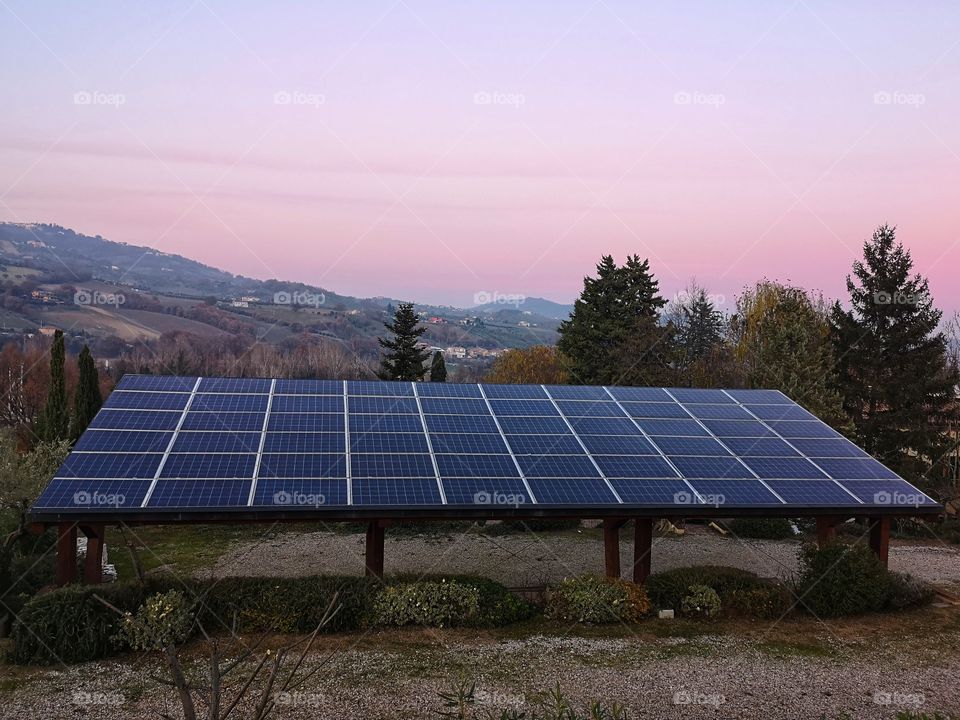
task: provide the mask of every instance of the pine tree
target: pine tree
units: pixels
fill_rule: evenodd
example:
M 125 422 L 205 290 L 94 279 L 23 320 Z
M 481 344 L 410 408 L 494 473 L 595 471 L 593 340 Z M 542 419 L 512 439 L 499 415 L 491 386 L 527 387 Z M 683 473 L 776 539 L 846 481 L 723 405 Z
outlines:
M 696 386 L 703 377 L 713 375 L 708 366 L 715 363 L 724 340 L 725 319 L 723 314 L 716 309 L 705 290 L 694 283 L 688 289 L 678 300 L 670 305 L 667 315 L 675 330 L 676 370 L 679 384 Z
M 447 371 L 443 354 L 442 352 L 438 350 L 434 353 L 431 364 L 430 373 L 430 382 L 445 382 L 447 378 Z
M 629 256 L 625 265 L 619 268 L 610 256 L 604 256 L 597 266 L 597 278 L 584 278 L 584 288 L 569 319 L 560 323 L 558 348 L 569 359 L 571 381 L 578 384 L 625 384 L 648 385 L 661 383 L 668 371 L 671 330 L 659 325 L 659 314 L 666 301 L 659 295 L 658 282 L 650 271 L 648 260 L 640 261 L 639 256 Z
M 95 362 L 89 350 L 85 344 L 78 357 L 79 378 L 74 403 L 74 413 L 72 429 L 72 437 L 75 441 L 85 430 L 102 405 L 102 397 L 100 391 L 98 374 Z
M 853 264 L 853 276 L 846 279 L 852 309 L 844 310 L 837 302 L 832 309 L 832 334 L 839 362 L 839 384 L 846 410 L 854 422 L 857 438 L 862 446 L 907 479 L 919 480 L 923 475 L 934 481 L 944 475 L 943 457 L 948 448 L 947 437 L 939 430 L 956 415 L 957 370 L 949 366 L 946 337 L 937 329 L 943 313 L 933 305 L 926 279 L 913 271 L 911 254 L 896 240 L 895 229 L 885 224 L 864 245 L 864 259 Z
M 38 433 L 41 439 L 47 441 L 56 441 L 68 438 L 69 424 L 65 380 L 65 348 L 63 332 L 59 329 L 55 331 L 50 353 L 50 382 L 46 404 L 40 415 Z
M 400 303 L 392 321 L 384 324 L 385 328 L 394 335 L 391 339 L 377 338 L 384 351 L 378 375 L 382 380 L 393 380 L 420 381 L 426 372 L 424 363 L 430 356 L 430 351 L 419 348 L 419 339 L 426 329 L 419 326 L 419 318 L 412 303 Z

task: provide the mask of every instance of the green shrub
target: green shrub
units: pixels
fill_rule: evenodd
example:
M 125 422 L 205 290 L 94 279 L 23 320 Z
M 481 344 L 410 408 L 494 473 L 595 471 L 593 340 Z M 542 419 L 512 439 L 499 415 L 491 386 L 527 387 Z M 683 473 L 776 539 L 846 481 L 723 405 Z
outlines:
M 716 616 L 721 608 L 721 600 L 717 592 L 711 587 L 704 585 L 694 585 L 689 587 L 687 592 L 680 602 L 680 613 L 685 616 L 700 619 L 708 619 Z
M 475 620 L 480 611 L 479 590 L 454 581 L 436 581 L 424 581 L 385 586 L 375 597 L 373 603 L 372 624 L 380 626 L 395 626 L 416 625 L 432 627 L 459 626 L 466 625 Z
M 650 602 L 643 587 L 621 579 L 592 575 L 587 575 L 563 580 L 548 593 L 547 616 L 556 620 L 585 623 L 636 622 L 650 611 Z
M 770 583 L 745 570 L 737 568 L 717 566 L 693 566 L 673 569 L 650 575 L 644 586 L 655 608 L 679 609 L 682 600 L 691 585 L 704 585 L 710 587 L 718 594 L 722 601 L 726 602 L 732 592 L 767 588 Z
M 193 603 L 187 599 L 181 591 L 170 590 L 165 593 L 158 593 L 147 598 L 136 613 L 126 613 L 122 619 L 118 641 L 136 650 L 162 650 L 170 646 L 182 643 L 188 639 L 194 627 L 195 620 Z
M 793 539 L 794 533 L 790 521 L 784 518 L 737 518 L 726 524 L 732 534 L 740 538 L 755 539 L 770 539 L 774 540 Z
M 934 589 L 929 583 L 907 573 L 891 572 L 888 577 L 889 583 L 887 603 L 887 609 L 899 610 L 927 604 L 933 601 L 935 596 Z
M 751 618 L 766 619 L 778 619 L 784 615 L 791 609 L 792 599 L 788 589 L 780 583 L 771 582 L 763 586 L 749 589 L 731 591 L 723 600 L 724 604 L 728 609 Z
M 889 573 L 872 551 L 863 544 L 846 545 L 840 542 L 831 542 L 821 549 L 813 544 L 802 546 L 800 553 L 800 572 L 797 584 L 798 605 L 819 617 L 834 617 L 859 614 L 883 609 L 889 595 Z

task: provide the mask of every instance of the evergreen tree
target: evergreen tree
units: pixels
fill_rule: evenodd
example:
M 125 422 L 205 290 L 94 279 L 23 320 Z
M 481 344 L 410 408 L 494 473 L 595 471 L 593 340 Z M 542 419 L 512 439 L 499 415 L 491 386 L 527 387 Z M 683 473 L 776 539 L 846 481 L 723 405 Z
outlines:
M 836 303 L 831 312 L 833 336 L 839 361 L 839 385 L 847 413 L 852 417 L 860 445 L 908 479 L 917 480 L 925 475 L 933 481 L 944 474 L 942 458 L 948 447 L 948 438 L 940 429 L 956 416 L 957 370 L 948 365 L 947 340 L 937 329 L 943 313 L 934 307 L 926 279 L 914 273 L 911 255 L 896 239 L 895 229 L 885 224 L 864 245 L 864 259 L 853 264 L 853 277 L 846 278 L 851 306 L 849 312 Z
M 72 431 L 72 437 L 75 441 L 87 427 L 102 405 L 102 397 L 100 391 L 98 374 L 95 362 L 89 350 L 85 344 L 78 357 L 79 378 L 74 401 L 74 413 Z
M 394 315 L 393 320 L 383 325 L 394 336 L 388 339 L 378 338 L 378 342 L 384 351 L 378 375 L 383 380 L 395 380 L 418 381 L 422 379 L 426 371 L 424 364 L 431 352 L 419 348 L 419 339 L 426 329 L 419 326 L 419 318 L 412 303 L 400 303 Z
M 659 324 L 660 309 L 667 303 L 659 294 L 657 281 L 650 271 L 648 260 L 640 261 L 639 256 L 629 256 L 625 265 L 619 268 L 610 256 L 604 256 L 597 267 L 597 278 L 584 278 L 584 288 L 574 307 L 571 317 L 560 324 L 558 348 L 569 361 L 571 381 L 577 384 L 622 384 L 649 385 L 661 383 L 668 372 L 671 330 Z
M 430 382 L 445 382 L 447 378 L 447 371 L 443 354 L 442 352 L 438 350 L 434 353 L 431 364 L 430 373 Z
M 716 309 L 705 290 L 694 283 L 688 289 L 678 300 L 670 305 L 667 312 L 668 320 L 675 328 L 676 370 L 679 384 L 683 385 L 698 386 L 704 377 L 713 375 L 710 366 L 714 365 L 719 355 L 724 339 L 725 320 L 723 314 Z
M 65 348 L 63 332 L 58 328 L 55 332 L 50 354 L 50 382 L 46 404 L 40 414 L 38 432 L 41 440 L 52 442 L 68 439 L 69 421 L 65 381 Z

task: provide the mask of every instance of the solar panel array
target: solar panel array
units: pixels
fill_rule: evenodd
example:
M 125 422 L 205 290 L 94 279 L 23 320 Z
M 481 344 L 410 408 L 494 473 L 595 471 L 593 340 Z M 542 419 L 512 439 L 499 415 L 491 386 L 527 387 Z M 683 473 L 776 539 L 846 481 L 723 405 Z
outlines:
M 778 391 L 624 387 L 504 385 L 269 379 L 203 378 L 125 375 L 33 508 L 35 512 L 66 510 L 122 513 L 250 508 L 288 511 L 382 507 L 389 508 L 550 506 L 567 508 L 660 507 L 682 515 L 682 506 L 740 508 L 797 506 L 807 508 L 919 507 L 936 503 Z

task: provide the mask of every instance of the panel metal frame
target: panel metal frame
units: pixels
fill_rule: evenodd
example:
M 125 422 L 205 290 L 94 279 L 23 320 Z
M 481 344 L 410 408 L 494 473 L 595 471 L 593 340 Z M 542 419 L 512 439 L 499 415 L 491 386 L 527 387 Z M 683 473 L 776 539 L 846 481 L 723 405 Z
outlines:
M 266 439 L 276 383 L 276 379 L 272 379 L 269 390 L 261 432 L 260 440 L 257 452 L 250 490 L 249 492 L 247 505 L 250 507 L 254 506 L 255 497 Z
M 440 495 L 442 505 L 448 505 L 445 491 L 443 487 L 441 476 L 435 454 L 433 450 L 430 434 L 426 421 L 419 394 L 415 382 L 411 382 L 414 398 L 417 406 L 431 461 Z
M 482 383 L 477 385 L 488 411 L 493 418 L 499 433 L 518 472 L 532 504 L 537 504 L 537 500 L 527 479 L 525 473 L 521 467 L 510 443 L 499 422 L 499 420 L 493 411 L 489 400 L 483 388 Z
M 160 479 L 161 474 L 170 455 L 175 442 L 192 404 L 202 380 L 202 377 L 198 377 L 196 381 L 185 406 L 181 412 L 181 416 L 173 432 L 167 447 L 159 464 L 154 476 L 141 504 L 141 508 L 146 508 L 155 490 L 156 486 Z

